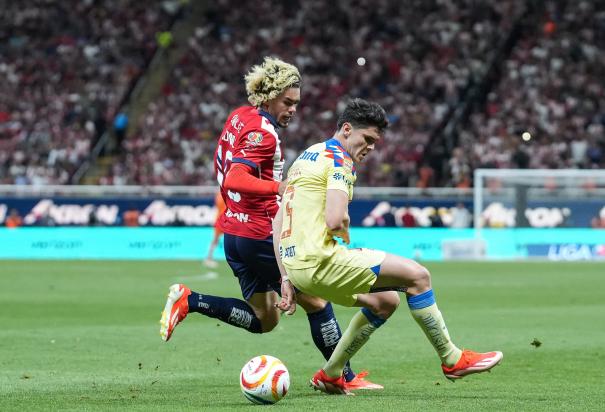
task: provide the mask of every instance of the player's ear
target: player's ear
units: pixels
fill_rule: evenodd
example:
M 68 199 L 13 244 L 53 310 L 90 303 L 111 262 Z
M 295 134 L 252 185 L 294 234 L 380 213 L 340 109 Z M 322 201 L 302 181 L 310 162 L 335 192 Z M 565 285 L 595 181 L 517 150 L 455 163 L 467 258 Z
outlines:
M 352 126 L 350 123 L 346 122 L 342 125 L 343 133 L 347 139 L 349 137 L 352 131 Z

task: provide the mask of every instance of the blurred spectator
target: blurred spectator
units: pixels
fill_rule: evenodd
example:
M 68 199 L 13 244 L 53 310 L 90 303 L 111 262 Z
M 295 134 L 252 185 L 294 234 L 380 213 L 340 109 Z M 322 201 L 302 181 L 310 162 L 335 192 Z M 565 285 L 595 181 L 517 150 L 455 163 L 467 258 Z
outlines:
M 430 215 L 429 217 L 430 221 L 430 227 L 435 228 L 440 228 L 444 227 L 444 225 L 440 215 L 439 215 L 438 211 L 433 211 Z
M 452 211 L 452 219 L 450 227 L 453 228 L 466 228 L 471 227 L 472 217 L 469 211 L 463 203 L 460 202 L 456 204 L 456 207 Z
M 120 152 L 122 148 L 124 138 L 126 134 L 128 125 L 128 118 L 127 114 L 123 112 L 118 113 L 114 119 L 113 126 L 116 139 L 116 152 Z
M 138 227 L 139 225 L 139 221 L 140 211 L 133 207 L 124 212 L 123 214 L 123 218 L 124 226 L 131 227 Z
M 591 227 L 597 229 L 605 229 L 605 219 L 602 218 L 598 216 L 595 216 L 591 221 Z
M 5 226 L 8 228 L 15 228 L 19 227 L 23 225 L 23 222 L 22 218 L 17 210 L 13 208 L 13 209 L 10 210 L 9 215 L 6 219 L 5 222 Z
M 173 40 L 172 33 L 169 31 L 163 31 L 156 34 L 156 39 L 159 47 L 166 49 L 171 45 Z
M 415 227 L 417 226 L 417 222 L 415 217 L 414 216 L 411 211 L 411 207 L 410 206 L 406 206 L 405 211 L 402 216 L 401 218 L 403 227 Z
M 603 207 L 600 211 L 598 215 L 591 219 L 591 226 L 592 228 L 601 229 L 605 229 L 605 207 Z

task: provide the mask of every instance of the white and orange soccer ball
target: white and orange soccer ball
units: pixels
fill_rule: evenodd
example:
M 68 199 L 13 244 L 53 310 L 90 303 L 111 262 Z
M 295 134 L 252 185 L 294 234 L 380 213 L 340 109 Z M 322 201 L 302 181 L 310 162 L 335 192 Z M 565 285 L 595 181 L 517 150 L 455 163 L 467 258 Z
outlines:
M 289 373 L 283 362 L 272 356 L 266 355 L 262 355 L 253 358 L 245 364 L 240 373 L 240 383 L 241 389 L 245 397 L 254 404 L 274 404 L 283 398 L 287 393 L 290 383 Z

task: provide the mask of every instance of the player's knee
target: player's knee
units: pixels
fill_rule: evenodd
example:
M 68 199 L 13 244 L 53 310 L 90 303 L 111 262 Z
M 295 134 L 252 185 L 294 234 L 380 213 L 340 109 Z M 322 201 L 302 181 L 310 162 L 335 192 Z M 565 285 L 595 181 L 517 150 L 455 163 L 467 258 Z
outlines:
M 381 318 L 386 320 L 395 312 L 398 307 L 400 302 L 400 298 L 398 293 L 393 291 L 394 292 L 387 292 L 381 293 L 380 298 L 373 306 L 371 309 L 372 312 Z
M 400 303 L 400 298 L 398 292 L 393 292 L 387 294 L 381 303 L 381 311 L 385 314 L 385 319 L 391 316 L 395 312 L 398 307 Z
M 413 273 L 411 277 L 413 280 L 411 287 L 408 288 L 408 292 L 422 293 L 427 290 L 431 289 L 431 275 L 428 269 L 421 265 L 417 265 L 414 269 Z

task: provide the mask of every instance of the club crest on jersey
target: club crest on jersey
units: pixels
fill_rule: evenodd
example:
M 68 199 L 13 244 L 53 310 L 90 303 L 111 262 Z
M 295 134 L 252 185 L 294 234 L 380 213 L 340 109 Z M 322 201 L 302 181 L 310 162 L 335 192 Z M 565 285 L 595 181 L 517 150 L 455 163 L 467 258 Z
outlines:
M 247 136 L 247 146 L 257 146 L 262 142 L 263 138 L 263 137 L 262 133 L 258 132 L 249 132 Z

